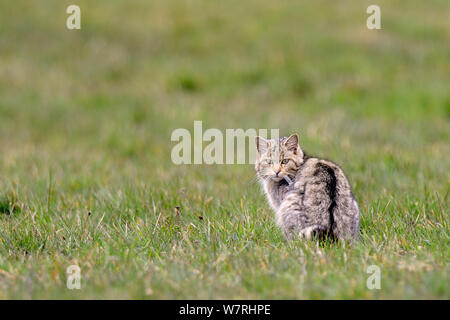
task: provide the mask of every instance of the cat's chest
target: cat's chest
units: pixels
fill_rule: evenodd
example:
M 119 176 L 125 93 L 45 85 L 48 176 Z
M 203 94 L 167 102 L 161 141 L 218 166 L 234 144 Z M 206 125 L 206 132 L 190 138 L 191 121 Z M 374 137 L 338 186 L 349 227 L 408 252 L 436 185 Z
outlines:
M 289 184 L 283 182 L 274 182 L 266 184 L 265 189 L 266 193 L 273 208 L 276 210 L 286 198 L 290 194 L 296 194 L 301 197 L 304 192 L 304 183 L 300 181 L 293 182 Z

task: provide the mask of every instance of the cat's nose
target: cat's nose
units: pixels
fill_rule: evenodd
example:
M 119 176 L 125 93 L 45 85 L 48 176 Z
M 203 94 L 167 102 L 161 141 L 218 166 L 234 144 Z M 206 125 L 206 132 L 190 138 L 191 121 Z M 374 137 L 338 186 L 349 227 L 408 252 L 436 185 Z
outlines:
M 277 177 L 278 177 L 280 172 L 282 171 L 280 170 L 278 170 L 275 172 Z

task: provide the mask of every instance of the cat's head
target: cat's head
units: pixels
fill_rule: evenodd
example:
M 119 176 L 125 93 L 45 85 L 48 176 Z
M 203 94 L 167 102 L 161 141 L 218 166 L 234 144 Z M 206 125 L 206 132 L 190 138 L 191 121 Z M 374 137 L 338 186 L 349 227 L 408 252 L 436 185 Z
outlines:
M 276 181 L 282 181 L 287 175 L 288 180 L 293 178 L 303 162 L 304 155 L 299 145 L 297 134 L 294 134 L 287 138 L 285 137 L 278 139 L 266 139 L 259 137 L 255 138 L 258 156 L 255 165 L 255 169 L 259 177 L 264 180 L 269 179 Z

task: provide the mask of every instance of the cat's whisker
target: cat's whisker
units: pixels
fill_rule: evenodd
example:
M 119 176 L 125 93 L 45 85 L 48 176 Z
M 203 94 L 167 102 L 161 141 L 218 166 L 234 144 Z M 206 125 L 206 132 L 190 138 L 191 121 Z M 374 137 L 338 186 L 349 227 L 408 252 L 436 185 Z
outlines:
M 288 184 L 289 185 L 293 184 L 292 183 L 292 180 L 287 176 L 289 175 L 287 175 L 283 177 Z

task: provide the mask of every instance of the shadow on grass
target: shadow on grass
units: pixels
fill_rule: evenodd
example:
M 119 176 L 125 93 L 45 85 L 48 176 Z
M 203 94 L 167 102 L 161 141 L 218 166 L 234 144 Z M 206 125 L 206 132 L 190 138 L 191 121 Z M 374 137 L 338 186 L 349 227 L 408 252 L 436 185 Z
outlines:
M 0 195 L 0 214 L 10 215 L 20 213 L 20 209 L 18 205 L 14 196 L 10 196 Z

